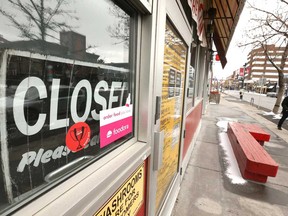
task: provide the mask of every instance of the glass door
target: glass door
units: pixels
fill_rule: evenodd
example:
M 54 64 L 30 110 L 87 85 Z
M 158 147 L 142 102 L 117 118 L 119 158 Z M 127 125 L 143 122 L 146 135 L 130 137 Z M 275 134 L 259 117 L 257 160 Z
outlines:
M 188 50 L 187 46 L 179 35 L 169 21 L 167 21 L 165 31 L 164 64 L 162 82 L 162 102 L 161 106 L 160 129 L 164 134 L 163 161 L 162 166 L 158 172 L 157 179 L 156 206 L 156 211 L 158 212 L 161 205 L 178 171 L 179 156 L 179 152 L 181 140 L 181 135 L 182 115 L 185 85 L 187 50 Z

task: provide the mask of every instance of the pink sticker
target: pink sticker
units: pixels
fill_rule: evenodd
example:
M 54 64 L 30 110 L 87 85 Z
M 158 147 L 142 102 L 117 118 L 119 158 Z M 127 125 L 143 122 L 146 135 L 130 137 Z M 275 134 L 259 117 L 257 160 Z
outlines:
M 100 148 L 102 148 L 117 140 L 126 135 L 132 132 L 133 110 L 133 105 L 129 104 L 129 100 L 128 99 L 128 103 L 125 104 L 125 106 L 118 107 L 106 110 L 104 110 L 100 111 Z
M 132 132 L 132 116 L 131 116 L 106 125 L 100 127 L 100 148 L 102 148 L 108 145 L 114 141 Z
M 89 125 L 84 122 L 79 122 L 71 126 L 66 135 L 66 144 L 69 149 L 74 152 L 80 151 L 81 150 L 87 145 L 90 140 L 90 135 L 91 133 Z

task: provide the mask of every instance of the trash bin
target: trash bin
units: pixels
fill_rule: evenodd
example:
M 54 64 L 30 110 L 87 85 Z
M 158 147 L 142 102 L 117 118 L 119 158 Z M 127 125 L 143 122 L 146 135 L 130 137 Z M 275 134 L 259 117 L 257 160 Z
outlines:
M 210 91 L 209 100 L 209 102 L 215 102 L 217 104 L 221 103 L 220 102 L 220 95 L 219 91 Z

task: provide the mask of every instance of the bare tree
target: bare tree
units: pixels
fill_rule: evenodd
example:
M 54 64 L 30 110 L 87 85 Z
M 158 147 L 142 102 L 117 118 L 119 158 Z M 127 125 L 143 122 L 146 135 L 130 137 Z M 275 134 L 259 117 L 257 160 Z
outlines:
M 250 20 L 250 25 L 245 32 L 245 37 L 249 39 L 244 43 L 240 44 L 240 46 L 251 46 L 252 49 L 261 48 L 264 52 L 265 55 L 268 60 L 278 72 L 278 83 L 279 87 L 278 96 L 275 104 L 272 111 L 275 113 L 278 113 L 279 109 L 285 89 L 284 76 L 284 70 L 288 52 L 288 15 L 287 11 L 288 5 L 288 0 L 276 0 L 267 2 L 269 4 L 277 4 L 275 8 L 271 7 L 271 9 L 264 9 L 253 5 L 248 2 L 250 9 L 252 9 L 252 17 Z M 268 48 L 271 43 L 278 47 L 282 47 L 284 51 L 280 53 L 273 52 L 269 52 Z M 280 60 L 280 64 L 276 59 Z
M 114 38 L 118 41 L 114 44 L 119 44 L 124 43 L 128 48 L 129 44 L 129 38 L 130 16 L 125 13 L 122 9 L 115 5 L 114 5 L 109 8 L 110 15 L 111 14 L 117 18 L 117 24 L 116 22 L 113 26 L 109 26 L 107 29 L 107 30 L 112 38 Z
M 39 40 L 46 41 L 47 36 L 48 37 L 56 39 L 56 37 L 52 33 L 56 33 L 60 30 L 71 30 L 72 26 L 71 26 L 64 21 L 62 21 L 64 16 L 71 19 L 79 19 L 72 14 L 76 13 L 67 9 L 67 5 L 69 4 L 69 0 L 55 0 L 51 1 L 39 0 L 6 0 L 9 4 L 9 8 L 12 8 L 16 11 L 21 12 L 16 14 L 8 11 L 8 10 L 0 6 L 0 14 L 6 17 L 15 28 L 20 31 L 20 37 L 26 38 L 32 40 Z M 57 17 L 61 17 L 60 21 L 57 20 Z

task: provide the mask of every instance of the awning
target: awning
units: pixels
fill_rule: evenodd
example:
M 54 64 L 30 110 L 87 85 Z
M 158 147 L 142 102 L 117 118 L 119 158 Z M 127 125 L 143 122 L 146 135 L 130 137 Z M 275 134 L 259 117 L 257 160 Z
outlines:
M 208 11 L 204 17 L 206 29 L 207 29 L 208 24 L 211 24 L 211 21 L 214 23 L 213 36 L 213 40 L 220 58 L 221 64 L 224 69 L 227 62 L 225 55 L 226 55 L 228 48 L 233 36 L 236 27 L 241 13 L 245 4 L 246 0 L 214 0 L 212 1 L 208 0 L 204 0 L 204 11 Z M 209 18 L 208 10 L 212 8 L 216 8 L 216 14 L 213 20 L 211 18 L 211 14 Z M 207 38 L 209 33 L 207 30 Z
M 220 63 L 221 61 L 222 68 L 224 68 L 227 62 L 226 55 L 226 51 L 225 51 L 219 35 L 217 29 L 215 29 L 215 31 L 213 35 L 213 40 L 217 50 L 218 54 L 220 58 Z

